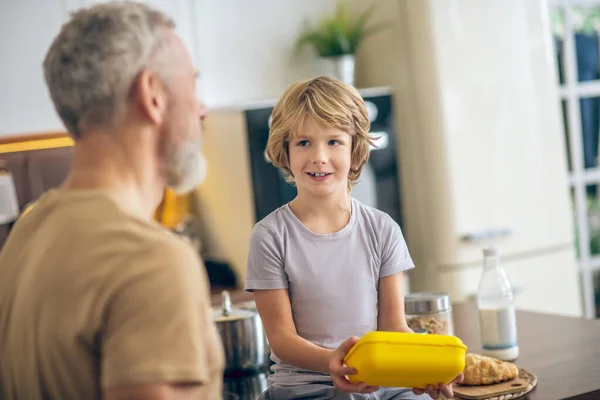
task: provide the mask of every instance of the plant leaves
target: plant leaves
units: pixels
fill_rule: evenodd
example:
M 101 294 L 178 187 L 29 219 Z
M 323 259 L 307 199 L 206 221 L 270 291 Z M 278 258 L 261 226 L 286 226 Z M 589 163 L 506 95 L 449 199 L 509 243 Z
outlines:
M 364 38 L 388 26 L 389 24 L 379 24 L 370 28 L 366 27 L 373 13 L 378 5 L 379 1 L 374 3 L 364 11 L 358 15 L 355 21 L 351 21 L 349 9 L 346 0 L 339 0 L 337 4 L 335 12 L 332 16 L 323 16 L 315 28 L 305 22 L 304 32 L 299 36 L 296 42 L 297 51 L 305 46 L 313 46 L 321 57 L 329 57 L 355 53 L 359 45 Z

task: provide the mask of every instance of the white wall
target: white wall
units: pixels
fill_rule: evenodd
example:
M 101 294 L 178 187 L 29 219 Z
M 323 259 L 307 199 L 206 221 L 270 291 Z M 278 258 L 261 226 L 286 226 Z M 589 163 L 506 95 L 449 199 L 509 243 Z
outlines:
M 310 48 L 298 53 L 294 51 L 294 44 L 303 27 L 304 20 L 316 21 L 325 13 L 334 12 L 336 0 L 217 0 L 145 0 L 170 14 L 177 22 L 179 32 L 190 49 L 201 75 L 197 93 L 211 108 L 229 106 L 259 99 L 276 99 L 290 82 L 330 72 L 330 67 L 318 59 Z M 0 135 L 7 135 L 64 129 L 53 108 L 43 80 L 41 63 L 47 49 L 67 15 L 67 11 L 97 0 L 0 0 L 0 56 Z M 390 45 L 394 39 L 394 27 L 376 34 L 365 42 L 359 53 L 357 87 L 390 85 L 393 67 L 390 63 Z M 395 19 L 397 11 L 396 1 L 383 1 L 375 16 L 376 21 Z M 365 2 L 353 0 L 355 9 L 364 9 Z
M 369 26 L 384 26 L 381 30 L 366 38 L 359 48 L 356 58 L 356 86 L 360 88 L 397 85 L 398 68 L 402 63 L 406 55 L 400 53 L 397 43 L 404 34 L 403 28 L 399 23 L 399 2 L 395 0 L 378 1 Z M 352 6 L 357 14 L 372 4 L 372 1 L 353 0 Z
M 42 62 L 46 50 L 59 29 L 65 13 L 59 0 L 0 0 L 0 135 L 39 131 L 60 130 L 64 129 L 52 106 L 43 78 Z
M 323 14 L 335 11 L 336 0 L 255 0 L 251 1 L 229 0 L 201 0 L 195 10 L 198 35 L 198 65 L 202 76 L 200 94 L 211 108 L 240 103 L 253 100 L 277 98 L 285 88 L 294 81 L 332 72 L 330 65 L 316 58 L 314 50 L 307 48 L 298 53 L 294 48 L 295 41 L 303 29 L 304 21 L 317 22 Z M 391 25 L 376 33 L 365 41 L 359 51 L 357 63 L 357 86 L 362 87 L 391 85 L 393 70 L 392 58 L 390 54 L 397 27 Z M 396 21 L 398 8 L 395 0 L 381 1 L 373 16 L 373 24 Z M 357 11 L 364 10 L 372 1 L 349 0 L 350 6 Z
M 195 10 L 198 35 L 198 65 L 201 75 L 201 95 L 210 108 L 233 104 L 255 99 L 276 98 L 287 85 L 296 80 L 308 78 L 323 71 L 323 64 L 315 63 L 314 56 L 310 50 L 303 51 L 299 54 L 294 51 L 294 43 L 302 29 L 304 17 L 316 20 L 323 12 L 332 12 L 335 6 L 335 0 L 282 0 L 278 1 L 266 0 L 241 1 L 236 0 L 201 0 Z

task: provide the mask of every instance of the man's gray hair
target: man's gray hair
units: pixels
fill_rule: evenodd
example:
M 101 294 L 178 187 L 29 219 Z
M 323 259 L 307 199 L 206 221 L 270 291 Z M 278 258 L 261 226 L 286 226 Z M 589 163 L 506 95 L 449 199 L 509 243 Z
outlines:
M 64 25 L 50 47 L 43 63 L 45 79 L 55 107 L 67 129 L 77 140 L 85 130 L 96 128 L 110 129 L 119 117 L 123 109 L 133 83 L 143 69 L 150 68 L 160 76 L 163 71 L 156 71 L 153 65 L 160 69 L 160 65 L 154 62 L 155 57 L 169 40 L 169 31 L 176 26 L 171 19 L 162 13 L 138 2 L 128 1 L 119 1 L 100 4 L 75 12 L 70 20 Z

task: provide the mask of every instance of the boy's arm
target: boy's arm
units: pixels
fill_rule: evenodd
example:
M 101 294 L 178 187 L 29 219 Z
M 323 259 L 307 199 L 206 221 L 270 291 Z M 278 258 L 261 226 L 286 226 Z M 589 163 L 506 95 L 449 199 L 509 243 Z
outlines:
M 369 386 L 365 383 L 353 384 L 348 381 L 345 376 L 355 374 L 355 370 L 346 366 L 343 362 L 344 357 L 359 339 L 353 336 L 344 342 L 336 349 L 327 349 L 317 346 L 298 335 L 293 321 L 289 297 L 287 289 L 277 289 L 275 290 L 254 290 L 255 301 L 272 350 L 282 361 L 300 368 L 320 372 L 329 373 L 336 388 L 344 392 L 371 393 L 379 389 L 377 387 Z
M 269 345 L 278 358 L 287 363 L 303 369 L 329 373 L 329 360 L 335 350 L 322 348 L 298 336 L 292 316 L 289 296 L 286 288 L 276 290 L 254 290 L 254 295 L 257 307 L 269 341 Z
M 298 336 L 292 316 L 290 300 L 288 293 L 288 279 L 285 271 L 283 256 L 284 250 L 279 236 L 261 224 L 257 224 L 252 232 L 250 243 L 246 284 L 246 289 L 253 291 L 257 307 L 272 350 L 280 359 L 287 363 L 303 369 L 329 373 L 329 360 L 334 350 L 322 348 Z
M 407 325 L 404 308 L 403 272 L 394 274 L 379 279 L 378 324 L 378 330 L 383 331 L 413 332 Z
M 379 230 L 381 243 L 380 253 L 381 261 L 378 285 L 378 330 L 383 331 L 396 331 L 413 333 L 407 324 L 404 309 L 404 271 L 414 268 L 414 264 L 411 258 L 405 241 L 399 226 L 389 215 L 386 215 Z

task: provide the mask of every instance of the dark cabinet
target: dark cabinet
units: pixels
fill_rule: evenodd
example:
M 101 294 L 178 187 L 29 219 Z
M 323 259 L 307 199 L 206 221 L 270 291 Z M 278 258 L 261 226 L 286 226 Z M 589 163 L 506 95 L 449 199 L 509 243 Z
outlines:
M 68 172 L 72 161 L 73 151 L 73 147 L 62 147 L 50 149 L 36 150 L 0 154 L 0 160 L 4 160 L 6 168 L 12 173 L 17 195 L 19 207 L 21 211 L 29 204 L 38 199 L 43 193 L 52 188 L 59 186 L 65 178 Z M 0 248 L 5 241 L 11 225 L 0 225 Z

